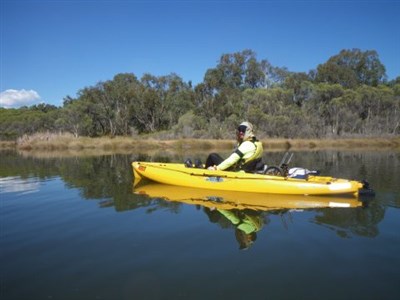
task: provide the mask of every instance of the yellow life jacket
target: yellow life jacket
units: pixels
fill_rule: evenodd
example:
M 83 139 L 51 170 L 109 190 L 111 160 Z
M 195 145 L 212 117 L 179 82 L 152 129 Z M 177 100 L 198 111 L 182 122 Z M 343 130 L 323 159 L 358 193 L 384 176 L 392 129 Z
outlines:
M 245 164 L 253 160 L 257 159 L 262 158 L 263 152 L 263 146 L 261 142 L 257 140 L 251 142 L 255 143 L 254 144 L 256 148 L 255 153 L 254 151 L 253 155 L 248 158 L 244 160 L 243 159 L 243 164 Z
M 253 139 L 249 141 L 251 142 L 255 145 L 256 149 L 253 154 L 253 155 L 245 159 L 240 159 L 238 163 L 238 169 L 243 170 L 246 172 L 252 172 L 256 170 L 256 164 L 262 161 L 263 150 L 263 146 L 262 143 L 254 138 Z

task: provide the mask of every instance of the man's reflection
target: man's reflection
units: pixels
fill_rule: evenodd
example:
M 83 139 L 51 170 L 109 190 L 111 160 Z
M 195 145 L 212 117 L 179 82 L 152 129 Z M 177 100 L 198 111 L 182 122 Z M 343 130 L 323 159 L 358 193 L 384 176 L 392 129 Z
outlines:
M 265 221 L 262 216 L 261 212 L 250 210 L 232 210 L 218 209 L 214 207 L 210 208 L 204 207 L 204 211 L 208 216 L 210 221 L 214 223 L 223 223 L 223 220 L 227 220 L 234 226 L 235 230 L 235 237 L 239 245 L 239 250 L 244 250 L 250 248 L 257 238 L 257 232 L 263 228 Z

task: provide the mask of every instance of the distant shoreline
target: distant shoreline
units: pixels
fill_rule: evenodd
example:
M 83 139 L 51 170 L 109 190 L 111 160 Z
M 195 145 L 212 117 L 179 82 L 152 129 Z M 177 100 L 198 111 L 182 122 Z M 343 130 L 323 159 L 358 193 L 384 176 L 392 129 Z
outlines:
M 0 150 L 12 149 L 24 151 L 56 151 L 71 150 L 75 151 L 86 150 L 100 150 L 121 152 L 122 151 L 143 151 L 143 152 L 155 150 L 176 151 L 195 151 L 230 150 L 234 145 L 234 140 L 193 139 L 160 140 L 151 138 L 135 139 L 131 137 L 117 137 L 113 138 L 105 137 L 97 138 L 81 137 L 75 138 L 71 135 L 58 135 L 54 134 L 48 135 L 41 134 L 27 137 L 14 141 L 0 141 Z M 262 139 L 265 150 L 304 150 L 345 149 L 349 150 L 354 149 L 382 150 L 391 149 L 400 151 L 400 136 L 392 137 L 351 138 L 323 139 L 288 139 L 280 138 Z

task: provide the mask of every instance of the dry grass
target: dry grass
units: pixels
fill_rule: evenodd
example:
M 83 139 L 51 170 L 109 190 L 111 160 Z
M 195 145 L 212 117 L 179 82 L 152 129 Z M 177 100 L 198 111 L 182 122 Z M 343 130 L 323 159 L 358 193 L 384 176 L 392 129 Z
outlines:
M 304 139 L 286 140 L 289 146 L 288 149 L 329 149 L 388 149 L 395 149 L 400 150 L 400 137 L 396 137 L 382 138 L 353 138 L 331 139 Z M 265 141 L 265 144 L 268 144 L 268 141 Z
M 0 141 L 0 150 L 2 150 L 15 149 L 16 147 L 16 142 L 14 141 Z
M 151 151 L 195 151 L 230 150 L 234 145 L 234 141 L 228 140 L 192 139 L 168 140 L 144 139 L 135 139 L 128 137 L 118 137 L 112 138 L 106 137 L 96 138 L 80 137 L 76 138 L 70 134 L 63 134 L 44 133 L 28 136 L 24 136 L 18 139 L 17 142 L 0 142 L 1 149 L 14 148 L 19 150 L 44 151 L 70 151 L 77 152 L 93 150 L 101 152 L 117 152 L 122 153 L 132 151 L 148 152 Z M 332 139 L 266 139 L 262 140 L 265 149 L 270 151 L 277 150 L 306 150 L 329 149 L 395 149 L 400 150 L 400 136 L 395 137 L 377 138 L 354 138 Z

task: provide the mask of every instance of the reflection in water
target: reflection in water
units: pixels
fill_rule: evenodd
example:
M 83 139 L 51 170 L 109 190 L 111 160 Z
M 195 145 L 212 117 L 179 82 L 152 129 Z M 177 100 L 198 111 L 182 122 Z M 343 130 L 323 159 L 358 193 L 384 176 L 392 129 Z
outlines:
M 223 222 L 222 218 L 229 221 L 234 227 L 235 237 L 239 245 L 239 250 L 248 249 L 256 241 L 257 237 L 257 232 L 263 228 L 264 224 L 269 223 L 269 220 L 265 218 L 260 211 L 250 210 L 242 210 L 234 209 L 230 210 L 204 207 L 204 211 L 209 218 L 210 222 L 215 223 Z M 268 222 L 265 222 L 266 219 Z
M 29 178 L 25 179 L 18 176 L 10 176 L 12 177 L 8 177 L 0 178 L 0 194 L 5 193 L 19 193 L 23 194 L 32 193 L 39 191 L 39 188 L 40 184 L 38 180 L 34 178 Z
M 171 201 L 176 201 L 189 204 L 197 204 L 208 207 L 216 207 L 222 209 L 248 209 L 264 211 L 286 208 L 291 209 L 300 209 L 328 207 L 358 207 L 363 205 L 362 201 L 354 197 L 322 196 L 287 195 L 243 192 L 199 189 L 148 182 L 143 182 L 143 184 L 134 186 L 133 191 L 137 194 L 145 194 L 153 198 L 164 198 Z
M 136 160 L 158 160 L 183 161 L 183 157 L 140 157 L 136 154 L 81 157 L 23 157 L 13 152 L 1 153 L 0 238 L 0 274 L 4 299 L 42 299 L 46 298 L 83 299 L 137 299 L 163 298 L 168 299 L 252 298 L 291 299 L 325 298 L 332 299 L 360 298 L 377 299 L 382 295 L 393 300 L 398 296 L 399 254 L 400 156 L 392 153 L 360 153 L 327 151 L 296 153 L 294 164 L 320 169 L 323 174 L 330 174 L 357 179 L 367 178 L 377 193 L 367 204 L 329 197 L 322 201 L 314 197 L 259 197 L 255 194 L 228 195 L 212 193 L 193 195 L 194 189 L 189 194 L 182 190 L 166 193 L 156 186 L 154 195 L 148 196 L 145 185 L 142 192 L 133 188 L 131 161 Z M 275 159 L 268 157 L 270 161 L 279 161 L 283 154 L 278 153 Z M 22 195 L 37 188 L 39 192 Z M 284 290 L 289 281 L 292 288 Z M 237 248 L 250 250 L 239 252 Z
M 375 237 L 379 235 L 379 232 L 377 224 L 384 219 L 385 211 L 384 207 L 375 201 L 370 200 L 367 204 L 367 207 L 361 210 L 356 210 L 351 212 L 346 210 L 342 210 L 338 211 L 332 210 L 327 213 L 319 212 L 312 221 L 314 223 L 322 226 L 328 229 L 335 231 L 337 235 L 343 238 L 347 238 L 354 234 L 354 235 L 368 237 Z
M 145 154 L 69 157 L 53 157 L 49 158 L 23 157 L 13 152 L 2 152 L 1 171 L 1 192 L 16 190 L 34 192 L 38 187 L 37 182 L 50 177 L 58 177 L 62 179 L 66 187 L 78 189 L 83 199 L 92 200 L 99 200 L 99 207 L 111 207 L 118 211 L 123 211 L 146 208 L 149 213 L 162 209 L 177 213 L 182 205 L 189 204 L 196 204 L 209 209 L 216 208 L 222 219 L 226 219 L 221 210 L 257 211 L 265 222 L 267 215 L 279 211 L 282 215 L 294 209 L 312 209 L 317 212 L 312 222 L 336 232 L 339 236 L 344 237 L 355 235 L 373 237 L 379 234 L 377 225 L 384 217 L 386 206 L 400 207 L 399 187 L 400 177 L 400 158 L 398 154 L 387 152 L 368 152 L 364 153 L 331 151 L 322 151 L 318 152 L 296 152 L 292 164 L 321 170 L 322 174 L 327 174 L 359 180 L 367 178 L 377 193 L 377 198 L 369 202 L 369 207 L 362 207 L 362 203 L 356 199 L 343 199 L 335 197 L 325 197 L 321 199 L 315 197 L 285 198 L 283 204 L 281 196 L 268 196 L 268 202 L 265 195 L 259 196 L 255 193 L 241 195 L 237 193 L 233 195 L 212 193 L 207 195 L 201 194 L 193 195 L 194 190 L 167 192 L 168 186 L 154 188 L 158 195 L 145 196 L 137 189 L 132 194 L 132 184 L 133 180 L 131 162 L 135 160 L 160 161 L 183 161 L 183 156 L 151 157 Z M 279 161 L 283 153 L 268 153 L 268 161 Z M 338 207 L 337 209 L 318 209 L 325 207 Z M 165 201 L 166 196 L 175 201 Z M 150 193 L 149 186 L 143 192 Z M 341 207 L 354 207 L 354 209 L 339 208 Z
M 310 222 L 336 232 L 339 237 L 345 238 L 354 235 L 373 237 L 378 234 L 377 224 L 384 218 L 384 210 L 381 206 L 374 204 L 372 211 L 368 206 L 370 201 L 362 201 L 353 197 L 286 195 L 279 195 L 222 191 L 218 191 L 202 189 L 195 189 L 148 182 L 132 187 L 134 194 L 141 197 L 141 201 L 147 197 L 154 207 L 151 211 L 157 211 L 157 206 L 164 207 L 168 205 L 195 205 L 202 208 L 203 212 L 207 215 L 210 222 L 219 224 L 221 228 L 233 228 L 240 249 L 247 249 L 256 241 L 258 232 L 270 221 L 270 215 L 280 215 L 286 229 L 288 225 L 284 216 L 291 217 L 292 213 L 312 210 L 316 213 Z

